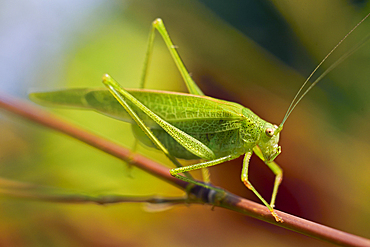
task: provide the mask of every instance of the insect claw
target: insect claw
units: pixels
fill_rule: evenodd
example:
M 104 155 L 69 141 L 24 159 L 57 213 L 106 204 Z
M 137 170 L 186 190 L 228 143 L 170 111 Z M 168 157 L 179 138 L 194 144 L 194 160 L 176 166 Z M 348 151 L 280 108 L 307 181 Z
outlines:
M 284 222 L 282 218 L 279 216 L 272 210 L 271 213 L 273 217 L 274 217 L 277 222 L 279 222 L 283 223 Z

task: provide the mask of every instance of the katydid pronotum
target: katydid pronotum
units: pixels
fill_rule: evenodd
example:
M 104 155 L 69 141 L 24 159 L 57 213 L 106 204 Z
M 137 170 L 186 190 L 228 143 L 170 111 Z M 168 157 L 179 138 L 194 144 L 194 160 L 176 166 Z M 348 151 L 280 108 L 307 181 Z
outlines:
M 370 14 L 354 27 L 332 50 L 315 69 L 303 84 L 290 105 L 283 120 L 279 126 L 270 123 L 260 118 L 250 110 L 238 104 L 205 96 L 196 83 L 192 80 L 167 32 L 162 20 L 157 18 L 152 24 L 141 82 L 141 89 L 125 90 L 110 75 L 104 75 L 103 82 L 108 89 L 70 89 L 51 92 L 31 93 L 30 98 L 35 101 L 42 104 L 67 106 L 93 110 L 118 119 L 132 123 L 134 133 L 138 140 L 148 145 L 161 150 L 177 167 L 170 170 L 171 175 L 188 182 L 208 188 L 216 189 L 208 185 L 207 172 L 206 168 L 231 160 L 244 155 L 241 179 L 247 188 L 253 191 L 256 195 L 270 211 L 277 221 L 283 222 L 281 218 L 274 212 L 274 206 L 279 186 L 282 180 L 283 174 L 282 170 L 274 160 L 282 152 L 279 144 L 279 135 L 285 122 L 295 107 L 306 94 L 318 81 L 358 47 L 348 52 L 328 69 L 302 93 L 302 90 L 316 71 L 326 59 L 358 25 L 364 21 Z M 161 34 L 186 84 L 189 94 L 173 92 L 150 90 L 144 89 L 145 82 L 156 30 Z M 275 175 L 275 180 L 270 204 L 263 198 L 248 180 L 248 169 L 249 161 L 253 152 L 270 168 Z M 187 172 L 202 168 L 206 178 L 206 184 L 195 180 Z M 177 159 L 200 160 L 202 162 L 183 167 Z

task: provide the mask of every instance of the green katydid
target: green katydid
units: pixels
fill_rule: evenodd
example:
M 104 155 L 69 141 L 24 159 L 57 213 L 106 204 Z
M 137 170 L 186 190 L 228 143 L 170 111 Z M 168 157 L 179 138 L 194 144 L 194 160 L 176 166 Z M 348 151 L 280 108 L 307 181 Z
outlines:
M 190 76 L 177 52 L 176 48 L 172 42 L 161 19 L 156 19 L 152 24 L 141 82 L 142 88 L 144 87 L 146 76 L 151 54 L 153 42 L 156 30 L 161 34 L 186 84 L 189 94 L 173 92 L 139 89 L 124 90 L 110 75 L 104 75 L 103 82 L 108 89 L 70 89 L 51 92 L 31 93 L 30 98 L 38 103 L 44 104 L 74 107 L 84 109 L 90 109 L 121 120 L 132 123 L 134 133 L 139 141 L 162 150 L 177 167 L 170 170 L 171 175 L 188 182 L 211 189 L 207 184 L 194 180 L 187 172 L 207 168 L 244 155 L 241 179 L 247 188 L 253 191 L 256 195 L 270 211 L 277 221 L 283 221 L 273 210 L 279 186 L 282 180 L 283 174 L 282 170 L 273 160 L 282 152 L 279 143 L 279 135 L 285 122 L 295 107 L 306 94 L 318 81 L 341 61 L 355 50 L 348 52 L 341 59 L 328 69 L 301 94 L 302 90 L 316 71 L 326 59 L 351 32 L 370 15 L 369 13 L 365 18 L 352 29 L 332 50 L 315 69 L 304 83 L 293 100 L 279 126 L 270 123 L 260 118 L 250 110 L 238 104 L 205 96 Z M 263 198 L 248 180 L 248 169 L 249 161 L 253 152 L 270 168 L 275 175 L 275 180 L 270 204 Z M 178 159 L 198 159 L 202 162 L 184 167 L 179 163 Z

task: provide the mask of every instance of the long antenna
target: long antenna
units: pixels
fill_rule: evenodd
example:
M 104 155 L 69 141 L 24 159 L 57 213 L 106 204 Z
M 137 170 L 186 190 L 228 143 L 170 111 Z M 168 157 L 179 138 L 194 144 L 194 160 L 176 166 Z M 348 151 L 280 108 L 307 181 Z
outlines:
M 326 70 L 308 87 L 306 91 L 301 94 L 302 91 L 312 77 L 321 66 L 327 59 L 342 43 L 356 28 L 370 16 L 369 12 L 365 17 L 350 30 L 338 43 L 324 58 L 316 67 L 302 85 L 293 99 L 281 123 L 275 134 L 279 133 L 282 129 L 285 122 L 291 113 L 297 105 L 308 92 L 326 75 L 336 67 L 342 62 L 356 51 L 362 46 L 363 46 L 370 37 L 370 34 L 363 39 L 354 47 L 343 55 Z

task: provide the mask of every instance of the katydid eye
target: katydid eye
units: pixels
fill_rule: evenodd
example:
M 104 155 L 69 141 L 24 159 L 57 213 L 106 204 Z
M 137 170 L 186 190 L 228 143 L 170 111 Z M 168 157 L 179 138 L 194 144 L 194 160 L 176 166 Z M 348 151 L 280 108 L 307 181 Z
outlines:
M 270 128 L 267 128 L 265 132 L 267 136 L 272 137 L 274 134 L 274 129 Z

